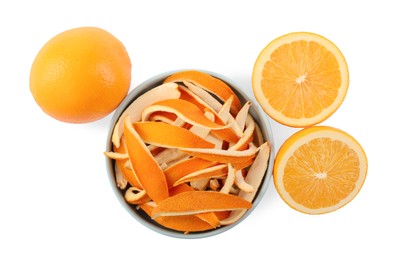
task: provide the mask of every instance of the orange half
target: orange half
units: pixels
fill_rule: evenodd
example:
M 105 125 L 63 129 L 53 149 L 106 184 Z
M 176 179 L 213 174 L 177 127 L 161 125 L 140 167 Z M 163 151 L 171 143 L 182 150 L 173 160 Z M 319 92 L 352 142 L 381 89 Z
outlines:
M 273 119 L 282 124 L 294 127 L 304 127 L 314 125 L 323 121 L 333 114 L 342 103 L 346 95 L 349 83 L 349 75 L 347 63 L 342 53 L 334 43 L 322 36 L 307 32 L 296 32 L 279 37 L 267 45 L 260 53 L 255 63 L 252 76 L 252 85 L 255 97 L 266 113 Z
M 299 211 L 310 214 L 320 214 L 330 212 L 342 207 L 351 201 L 359 192 L 365 180 L 367 172 L 367 157 L 362 147 L 353 137 L 341 130 L 332 127 L 320 126 L 315 126 L 299 131 L 286 140 L 279 150 L 275 161 L 273 174 L 275 187 L 282 198 L 289 206 Z

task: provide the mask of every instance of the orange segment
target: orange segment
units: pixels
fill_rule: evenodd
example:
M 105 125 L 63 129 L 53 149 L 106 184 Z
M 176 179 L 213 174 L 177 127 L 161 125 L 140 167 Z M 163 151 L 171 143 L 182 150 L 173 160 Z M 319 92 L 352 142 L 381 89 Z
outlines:
M 168 198 L 159 203 L 156 208 L 153 209 L 152 216 L 154 218 L 161 216 L 170 216 L 191 215 L 206 212 L 223 211 L 241 209 L 249 209 L 253 206 L 251 203 L 237 196 L 217 192 L 207 191 L 191 191 L 187 192 L 184 192 Z
M 135 130 L 144 142 L 158 146 L 170 148 L 187 148 L 191 147 L 208 148 L 213 148 L 215 144 L 208 142 L 196 135 L 192 133 L 186 129 L 176 126 L 160 122 L 137 122 L 132 124 Z
M 125 142 L 130 161 L 134 172 L 143 188 L 147 193 L 152 200 L 156 202 L 160 202 L 169 196 L 166 179 L 164 174 L 160 167 L 155 160 L 133 127 L 130 121 L 126 117 L 125 122 L 125 128 L 124 130 Z
M 188 71 L 183 71 L 175 73 L 167 78 L 164 82 L 180 82 L 187 81 L 191 82 L 196 85 L 201 87 L 210 92 L 214 94 L 223 101 L 227 100 L 232 94 L 235 97 L 231 107 L 231 111 L 235 114 L 241 109 L 241 103 L 237 96 L 227 84 L 221 80 L 201 71 L 190 70 Z
M 305 32 L 297 32 L 282 36 L 274 40 L 263 49 L 256 60 L 253 71 L 252 80 L 253 91 L 259 103 L 268 115 L 282 124 L 295 127 L 306 127 L 322 122 L 335 112 L 344 100 L 349 84 L 349 76 L 347 64 L 342 53 L 331 41 L 317 34 Z
M 352 200 L 359 192 L 365 180 L 367 172 L 367 160 L 365 152 L 357 141 L 350 135 L 336 128 L 320 126 L 314 126 L 298 132 L 293 135 L 284 142 L 277 155 L 274 167 L 274 183 L 278 192 L 282 198 L 288 205 L 297 210 L 305 213 L 316 214 L 328 213 L 342 207 Z

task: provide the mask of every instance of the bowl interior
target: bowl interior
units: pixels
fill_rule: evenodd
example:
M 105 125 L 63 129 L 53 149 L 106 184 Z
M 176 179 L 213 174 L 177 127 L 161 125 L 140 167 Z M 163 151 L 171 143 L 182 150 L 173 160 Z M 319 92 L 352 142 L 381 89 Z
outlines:
M 124 198 L 124 192 L 117 187 L 116 182 L 114 168 L 115 161 L 106 157 L 106 162 L 107 170 L 112 187 L 118 199 L 122 205 L 136 220 L 152 230 L 168 236 L 180 238 L 199 238 L 211 236 L 227 231 L 237 225 L 247 217 L 259 203 L 267 189 L 269 185 L 272 174 L 272 169 L 274 158 L 274 147 L 272 131 L 267 117 L 253 98 L 246 96 L 246 94 L 232 82 L 227 78 L 219 74 L 208 71 L 203 71 L 222 80 L 230 86 L 243 104 L 247 101 L 251 101 L 252 105 L 249 111 L 260 128 L 263 136 L 264 141 L 268 141 L 270 144 L 270 155 L 267 169 L 261 184 L 253 201 L 253 205 L 240 220 L 233 224 L 227 226 L 223 226 L 213 230 L 186 234 L 163 227 L 150 218 L 143 210 L 138 210 L 135 205 L 132 205 L 126 202 Z M 131 91 L 118 107 L 113 116 L 111 121 L 106 144 L 106 151 L 112 151 L 112 143 L 111 139 L 114 127 L 124 110 L 138 97 L 148 91 L 162 84 L 163 80 L 172 74 L 179 71 L 171 71 L 157 75 L 151 78 L 142 83 Z

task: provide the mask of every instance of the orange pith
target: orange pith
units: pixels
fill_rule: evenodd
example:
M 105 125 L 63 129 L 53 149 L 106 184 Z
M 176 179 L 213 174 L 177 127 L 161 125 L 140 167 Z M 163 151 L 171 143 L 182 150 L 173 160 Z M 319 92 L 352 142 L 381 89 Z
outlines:
M 149 107 L 148 114 L 143 117 L 146 118 L 149 114 L 158 111 L 162 111 L 167 112 L 174 113 L 180 118 L 186 122 L 195 125 L 200 125 L 204 127 L 215 129 L 220 129 L 224 128 L 224 125 L 219 125 L 208 119 L 206 117 L 202 111 L 197 106 L 190 102 L 180 99 L 169 99 L 171 100 L 166 100 L 158 102 Z
M 100 28 L 88 27 L 82 27 L 65 31 L 50 39 L 42 48 L 37 55 L 32 65 L 30 75 L 30 90 L 36 102 L 45 113 L 61 121 L 73 123 L 84 123 L 97 120 L 107 115 L 115 109 L 127 94 L 130 86 L 131 76 L 131 61 L 125 48 L 121 42 L 108 32 Z
M 298 132 L 293 135 L 284 143 L 277 156 L 274 168 L 274 181 L 277 189 L 280 195 L 288 205 L 302 212 L 313 214 L 320 214 L 333 211 L 345 205 L 355 197 L 360 190 L 366 177 L 367 171 L 367 158 L 360 144 L 352 137 L 343 131 L 330 127 L 315 126 Z
M 313 125 L 322 122 L 338 109 L 345 97 L 349 82 L 348 68 L 344 56 L 332 42 L 321 36 L 313 33 L 300 32 L 284 35 L 274 40 L 262 50 L 255 63 L 253 73 L 253 91 L 262 108 L 275 120 L 283 124 L 295 127 L 303 127 Z

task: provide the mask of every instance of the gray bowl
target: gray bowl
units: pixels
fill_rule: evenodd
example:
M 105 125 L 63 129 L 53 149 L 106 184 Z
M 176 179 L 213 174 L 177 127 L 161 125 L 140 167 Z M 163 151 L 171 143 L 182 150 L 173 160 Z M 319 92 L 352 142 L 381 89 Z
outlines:
M 179 238 L 202 238 L 220 234 L 234 227 L 248 217 L 257 206 L 261 200 L 267 189 L 271 178 L 275 153 L 274 150 L 274 141 L 272 131 L 266 115 L 261 109 L 258 104 L 253 98 L 249 97 L 237 86 L 227 78 L 219 74 L 208 71 L 202 71 L 222 80 L 230 86 L 239 98 L 243 105 L 246 101 L 251 101 L 252 105 L 249 111 L 260 128 L 263 136 L 264 140 L 270 142 L 270 155 L 267 169 L 258 191 L 253 201 L 253 205 L 240 220 L 230 225 L 220 227 L 212 230 L 200 232 L 195 232 L 187 234 L 166 228 L 160 225 L 153 220 L 142 210 L 137 210 L 135 205 L 128 204 L 124 198 L 124 192 L 117 187 L 116 183 L 114 167 L 114 160 L 110 159 L 106 157 L 106 164 L 109 180 L 114 192 L 120 203 L 130 215 L 136 219 L 140 223 L 150 229 L 164 235 Z M 111 139 L 114 127 L 121 115 L 126 109 L 136 98 L 155 87 L 159 86 L 167 77 L 180 70 L 175 71 L 171 71 L 157 75 L 147 80 L 132 90 L 119 106 L 115 112 L 111 121 L 107 138 L 106 151 L 112 151 L 112 143 Z

